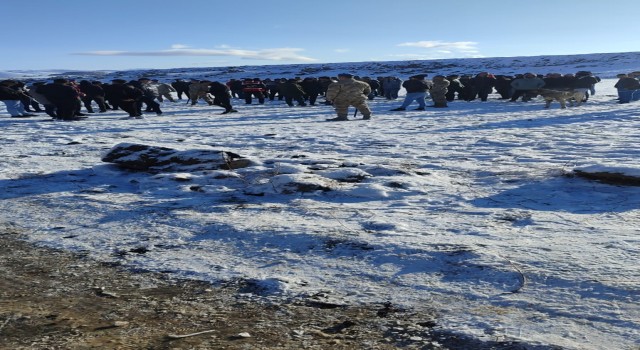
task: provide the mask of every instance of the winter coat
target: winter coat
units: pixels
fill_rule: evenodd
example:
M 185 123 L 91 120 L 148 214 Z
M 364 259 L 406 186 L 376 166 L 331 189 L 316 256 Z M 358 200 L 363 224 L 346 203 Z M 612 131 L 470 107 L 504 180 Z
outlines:
M 176 91 L 188 91 L 189 89 L 190 83 L 185 81 L 174 81 L 176 82 L 172 82 L 171 85 Z
M 477 91 L 488 90 L 490 90 L 495 86 L 496 80 L 492 75 L 480 76 L 482 75 L 477 75 L 477 76 L 473 78 L 473 85 Z
M 337 102 L 362 101 L 366 100 L 368 95 L 371 93 L 371 87 L 367 83 L 350 78 L 349 79 L 345 79 L 329 85 L 326 95 L 326 100 Z
M 380 82 L 377 80 L 370 80 L 366 82 L 370 85 L 370 86 L 372 90 L 376 90 L 380 88 Z
M 542 79 L 545 83 L 544 87 L 547 89 L 556 90 L 563 90 L 571 88 L 570 83 L 563 77 L 549 77 L 545 78 Z
M 512 87 L 517 90 L 536 90 L 542 88 L 545 84 L 543 80 L 537 77 L 531 78 L 522 78 L 513 80 L 511 84 Z
M 430 87 L 428 82 L 424 80 L 412 79 L 406 81 L 401 85 L 406 89 L 407 93 L 426 92 Z
M 460 81 L 458 78 L 452 78 L 448 79 L 450 83 L 448 90 L 449 91 L 460 93 L 464 87 L 464 86 Z
M 246 93 L 262 93 L 266 90 L 266 86 L 261 82 L 255 82 L 251 81 L 253 82 L 244 82 L 242 85 L 242 91 Z
M 0 85 L 0 100 L 19 100 L 25 96 L 21 93 L 10 87 L 4 85 Z
M 395 78 L 391 78 L 384 81 L 384 89 L 387 90 L 399 90 L 402 84 L 402 80 Z
M 439 96 L 447 93 L 450 82 L 446 79 L 444 79 L 438 80 L 437 79 L 432 82 L 431 90 L 430 88 L 430 93 L 432 96 L 437 95 Z
M 127 84 L 112 84 L 109 88 L 109 92 L 111 100 L 116 101 L 125 101 L 134 100 L 136 101 L 141 99 L 143 95 L 143 91 L 131 85 Z
M 599 82 L 599 80 L 592 76 L 582 76 L 584 77 L 577 78 L 574 82 L 572 87 L 576 89 L 588 89 L 592 87 L 595 84 Z
M 300 85 L 305 93 L 305 94 L 310 95 L 317 95 L 321 93 L 322 89 L 322 87 L 317 79 L 304 79 L 300 84 Z
M 230 88 L 226 85 L 222 83 L 218 82 L 212 82 L 209 88 L 209 92 L 213 95 L 218 98 L 220 97 L 229 96 Z
M 636 79 L 629 77 L 624 77 L 626 78 L 622 78 L 613 86 L 616 88 L 620 90 L 636 90 L 640 89 L 640 82 Z
M 305 95 L 305 91 L 301 86 L 301 85 L 295 82 L 291 81 L 283 82 L 280 86 L 280 92 L 284 95 L 282 96 L 295 98 L 302 97 Z
M 157 98 L 159 95 L 158 89 L 156 84 L 148 83 L 144 84 L 141 84 L 140 88 L 141 88 L 145 97 L 153 99 Z
M 159 84 L 155 84 L 157 91 L 159 95 L 166 95 L 171 93 L 172 92 L 176 92 L 176 89 L 172 86 L 166 83 L 157 83 Z
M 30 95 L 39 103 L 45 105 L 51 105 L 52 103 L 48 100 L 44 94 L 37 92 L 37 90 L 39 86 L 30 86 L 28 90 Z
M 87 81 L 82 81 L 79 86 L 80 91 L 84 94 L 86 98 L 92 99 L 98 96 L 103 96 L 105 95 L 104 91 L 100 86 L 94 85 Z
M 242 90 L 243 86 L 243 85 L 242 81 L 238 80 L 231 80 L 233 81 L 229 81 L 227 84 L 230 88 L 230 89 L 235 91 Z
M 189 93 L 192 98 L 196 98 L 197 97 L 206 95 L 208 92 L 210 83 L 208 82 L 204 82 L 206 83 L 191 83 L 189 86 Z
M 53 83 L 40 86 L 36 91 L 44 95 L 52 104 L 59 105 L 73 104 L 77 101 L 79 96 L 77 91 L 72 86 L 61 84 Z

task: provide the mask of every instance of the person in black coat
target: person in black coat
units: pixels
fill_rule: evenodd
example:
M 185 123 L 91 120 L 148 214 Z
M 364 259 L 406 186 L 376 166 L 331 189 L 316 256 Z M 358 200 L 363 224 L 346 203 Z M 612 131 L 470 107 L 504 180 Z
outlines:
M 305 100 L 308 100 L 310 105 L 315 105 L 317 98 L 320 94 L 322 90 L 320 83 L 317 78 L 311 77 L 307 77 L 300 82 L 300 86 L 301 86 L 304 92 L 305 96 Z
M 142 90 L 135 88 L 133 85 L 127 84 L 125 80 L 119 79 L 113 79 L 110 88 L 111 96 L 113 103 L 129 114 L 129 117 L 142 118 L 142 115 L 137 106 L 137 102 L 142 98 L 143 94 Z
M 90 82 L 86 80 L 82 80 L 79 84 L 80 91 L 84 94 L 82 101 L 89 114 L 94 112 L 92 105 L 92 101 L 95 101 L 97 104 L 101 113 L 106 112 L 105 99 L 104 100 L 105 93 L 101 86 L 95 85 Z
M 30 112 L 41 112 L 43 111 L 38 102 L 31 96 L 26 88 L 26 84 L 23 82 L 18 82 L 11 87 L 21 94 L 21 98 L 20 100 L 24 107 L 25 111 Z
M 220 82 L 215 81 L 210 84 L 209 93 L 214 96 L 213 104 L 222 107 L 226 110 L 220 114 L 223 114 L 237 112 L 237 110 L 233 109 L 231 102 L 231 90 L 227 85 Z
M 569 90 L 571 87 L 569 81 L 563 77 L 560 73 L 548 73 L 543 79 L 545 84 L 543 88 L 553 90 Z
M 425 110 L 426 105 L 426 101 L 425 101 L 427 93 L 431 86 L 425 79 L 427 75 L 415 75 L 410 77 L 410 79 L 403 82 L 402 85 L 406 90 L 407 93 L 404 100 L 402 105 L 400 107 L 390 110 L 393 111 L 405 111 L 408 106 L 414 101 L 417 101 L 419 105 L 416 110 Z
M 142 110 L 142 103 L 146 104 L 145 112 L 154 112 L 158 115 L 162 114 L 159 104 L 155 101 L 158 96 L 158 92 L 156 88 L 151 85 L 151 80 L 148 78 L 141 78 L 136 81 L 130 82 L 134 87 L 140 89 L 143 94 L 139 101 L 137 102 L 138 110 L 141 114 Z
M 463 86 L 461 95 L 459 92 L 458 97 L 458 98 L 470 102 L 468 101 L 473 101 L 475 98 L 475 92 L 474 81 L 471 75 L 466 74 L 461 76 L 460 81 Z
M 14 118 L 21 118 L 26 117 L 37 116 L 34 114 L 30 114 L 26 112 L 23 105 L 21 101 L 22 94 L 12 87 L 17 83 L 15 80 L 4 80 L 0 82 L 0 99 L 6 106 L 7 112 Z
M 232 95 L 233 98 L 237 98 L 244 99 L 243 84 L 244 83 L 240 80 L 234 79 L 230 79 L 227 83 L 231 91 Z
M 493 88 L 495 85 L 495 81 L 496 81 L 495 77 L 487 72 L 481 72 L 476 75 L 473 79 L 472 84 L 474 88 L 473 99 L 479 97 L 481 101 L 485 102 L 488 98 L 488 95 L 493 92 Z
M 281 84 L 280 89 L 281 92 L 284 97 L 286 103 L 290 106 L 294 106 L 293 101 L 297 101 L 299 106 L 307 106 L 304 100 L 305 92 L 300 84 L 294 79 L 288 79 L 287 81 Z
M 500 95 L 500 99 L 510 99 L 512 95 L 513 90 L 511 84 L 513 77 L 505 75 L 497 75 L 496 77 L 495 86 L 496 92 Z
M 587 101 L 589 97 L 589 91 L 592 95 L 595 94 L 595 85 L 602 80 L 598 77 L 594 76 L 591 72 L 585 71 L 580 71 L 575 74 L 576 80 L 573 86 L 574 89 L 585 89 L 585 99 L 584 97 L 583 102 Z
M 171 83 L 171 85 L 176 91 L 179 100 L 182 100 L 182 96 L 183 92 L 186 95 L 187 99 L 190 99 L 189 91 L 189 87 L 190 83 L 186 81 L 180 79 L 176 79 L 175 81 Z
M 52 84 L 47 84 L 39 88 L 37 92 L 41 93 L 56 107 L 56 115 L 58 120 L 78 120 L 81 118 L 76 118 L 77 106 L 79 98 L 78 92 L 71 86 L 69 81 L 65 79 L 55 79 Z
M 456 74 L 452 74 L 446 77 L 446 79 L 451 83 L 448 87 L 447 93 L 445 95 L 447 101 L 450 102 L 454 101 L 457 92 L 459 100 L 461 98 L 460 95 L 462 94 L 464 86 L 459 80 L 460 76 Z
M 271 102 L 275 100 L 275 95 L 278 94 L 279 96 L 279 100 L 282 100 L 282 96 L 279 92 L 279 79 L 277 79 L 273 80 L 268 78 L 268 79 L 263 80 L 267 90 L 266 94 Z

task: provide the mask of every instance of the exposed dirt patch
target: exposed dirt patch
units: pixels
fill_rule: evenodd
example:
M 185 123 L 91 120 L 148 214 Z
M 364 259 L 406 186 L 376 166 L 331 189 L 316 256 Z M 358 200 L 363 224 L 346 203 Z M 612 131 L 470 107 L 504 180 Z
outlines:
M 129 271 L 100 263 L 79 255 L 35 246 L 19 239 L 21 234 L 14 232 L 0 232 L 0 349 L 398 349 L 543 349 L 510 342 L 485 342 L 460 336 L 438 329 L 435 315 L 424 311 L 400 310 L 389 304 L 362 306 L 328 305 L 312 300 L 299 300 L 287 302 L 264 302 L 244 292 L 240 282 L 221 287 L 195 281 L 174 281 L 161 274 Z

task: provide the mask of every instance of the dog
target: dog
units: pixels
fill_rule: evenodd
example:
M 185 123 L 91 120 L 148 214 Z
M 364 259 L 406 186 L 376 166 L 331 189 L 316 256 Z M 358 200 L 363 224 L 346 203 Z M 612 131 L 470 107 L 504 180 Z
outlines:
M 586 89 L 560 90 L 544 89 L 540 89 L 539 93 L 545 101 L 545 108 L 549 108 L 554 99 L 560 103 L 562 109 L 566 109 L 566 102 L 569 102 L 570 106 L 574 107 L 574 100 L 576 106 L 580 106 L 585 98 Z

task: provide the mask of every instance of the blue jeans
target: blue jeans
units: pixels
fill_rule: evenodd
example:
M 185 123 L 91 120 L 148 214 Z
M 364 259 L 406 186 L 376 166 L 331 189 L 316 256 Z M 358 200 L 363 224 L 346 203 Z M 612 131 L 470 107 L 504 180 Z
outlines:
M 640 99 L 640 90 L 626 90 L 618 89 L 619 102 L 622 103 L 628 103 L 631 101 L 636 101 Z
M 11 116 L 20 116 L 26 114 L 27 114 L 20 100 L 2 100 L 2 102 L 6 105 L 7 111 Z
M 412 93 L 407 93 L 404 101 L 401 107 L 401 108 L 405 108 L 409 106 L 413 101 L 417 101 L 419 105 L 420 108 L 425 108 L 426 103 L 425 101 L 427 92 L 414 92 Z

